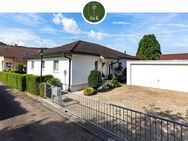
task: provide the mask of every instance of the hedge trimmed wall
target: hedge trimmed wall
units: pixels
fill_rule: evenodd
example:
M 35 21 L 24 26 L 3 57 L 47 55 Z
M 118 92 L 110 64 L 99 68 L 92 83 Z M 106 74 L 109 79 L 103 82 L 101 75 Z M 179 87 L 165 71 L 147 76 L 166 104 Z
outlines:
M 27 74 L 20 74 L 8 72 L 0 72 L 0 81 L 1 81 L 8 84 L 8 85 L 21 91 L 26 91 L 34 95 L 39 95 L 39 90 L 40 76 L 33 75 Z M 47 75 L 43 76 L 43 81 L 45 82 L 49 79 L 50 79 L 54 77 L 51 75 Z

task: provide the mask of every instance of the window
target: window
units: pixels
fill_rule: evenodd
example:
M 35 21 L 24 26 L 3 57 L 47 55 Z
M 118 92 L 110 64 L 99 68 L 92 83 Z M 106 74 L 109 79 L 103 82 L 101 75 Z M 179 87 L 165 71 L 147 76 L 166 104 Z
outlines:
M 31 69 L 34 69 L 34 61 L 32 61 L 31 64 Z
M 54 60 L 54 64 L 53 67 L 54 71 L 59 71 L 59 61 L 58 60 Z
M 6 62 L 6 68 L 12 68 L 12 63 L 10 62 Z
M 98 70 L 98 61 L 95 61 L 95 69 Z
M 45 61 L 42 61 L 42 69 L 46 68 L 45 67 Z

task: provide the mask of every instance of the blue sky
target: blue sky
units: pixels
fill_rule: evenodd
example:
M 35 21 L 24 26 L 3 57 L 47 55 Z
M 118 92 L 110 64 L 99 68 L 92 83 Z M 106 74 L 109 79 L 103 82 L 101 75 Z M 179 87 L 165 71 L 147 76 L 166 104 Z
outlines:
M 9 44 L 17 44 L 26 46 L 37 47 L 53 47 L 58 46 L 78 40 L 83 40 L 100 44 L 123 52 L 124 51 L 132 55 L 135 55 L 138 45 L 139 41 L 143 36 L 144 34 L 148 34 L 152 33 L 156 35 L 158 41 L 160 42 L 161 46 L 162 53 L 181 53 L 188 52 L 188 13 L 183 14 L 169 13 L 163 14 L 145 13 L 131 13 L 127 14 L 123 13 L 108 13 L 105 19 L 102 23 L 95 25 L 90 24 L 84 21 L 80 13 L 13 13 L 0 13 L 0 40 Z

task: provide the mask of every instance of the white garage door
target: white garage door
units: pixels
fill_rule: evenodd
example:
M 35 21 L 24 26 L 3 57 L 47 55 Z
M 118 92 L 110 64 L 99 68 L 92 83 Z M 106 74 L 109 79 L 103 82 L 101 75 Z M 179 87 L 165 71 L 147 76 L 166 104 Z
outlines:
M 132 63 L 128 63 L 129 67 L 128 65 L 128 84 L 132 85 L 136 85 L 150 87 L 166 89 L 180 91 L 188 92 L 188 64 L 184 62 L 183 63 L 177 62 L 179 63 L 173 62 L 163 62 L 161 63 L 160 61 L 156 62 L 150 62 L 144 63 L 144 61 L 136 63 L 137 62 Z

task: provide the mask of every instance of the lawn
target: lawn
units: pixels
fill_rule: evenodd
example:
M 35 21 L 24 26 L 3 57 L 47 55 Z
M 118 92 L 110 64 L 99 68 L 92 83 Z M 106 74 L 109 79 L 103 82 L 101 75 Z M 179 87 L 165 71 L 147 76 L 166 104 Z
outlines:
M 110 91 L 104 92 L 100 92 L 95 95 L 91 96 L 91 98 L 94 98 L 99 100 L 106 101 L 123 106 L 128 108 L 137 110 L 159 116 L 172 119 L 178 121 L 184 122 L 188 123 L 188 93 L 187 93 L 165 90 L 150 88 L 135 86 L 129 86 L 124 84 L 122 87 L 117 88 Z

